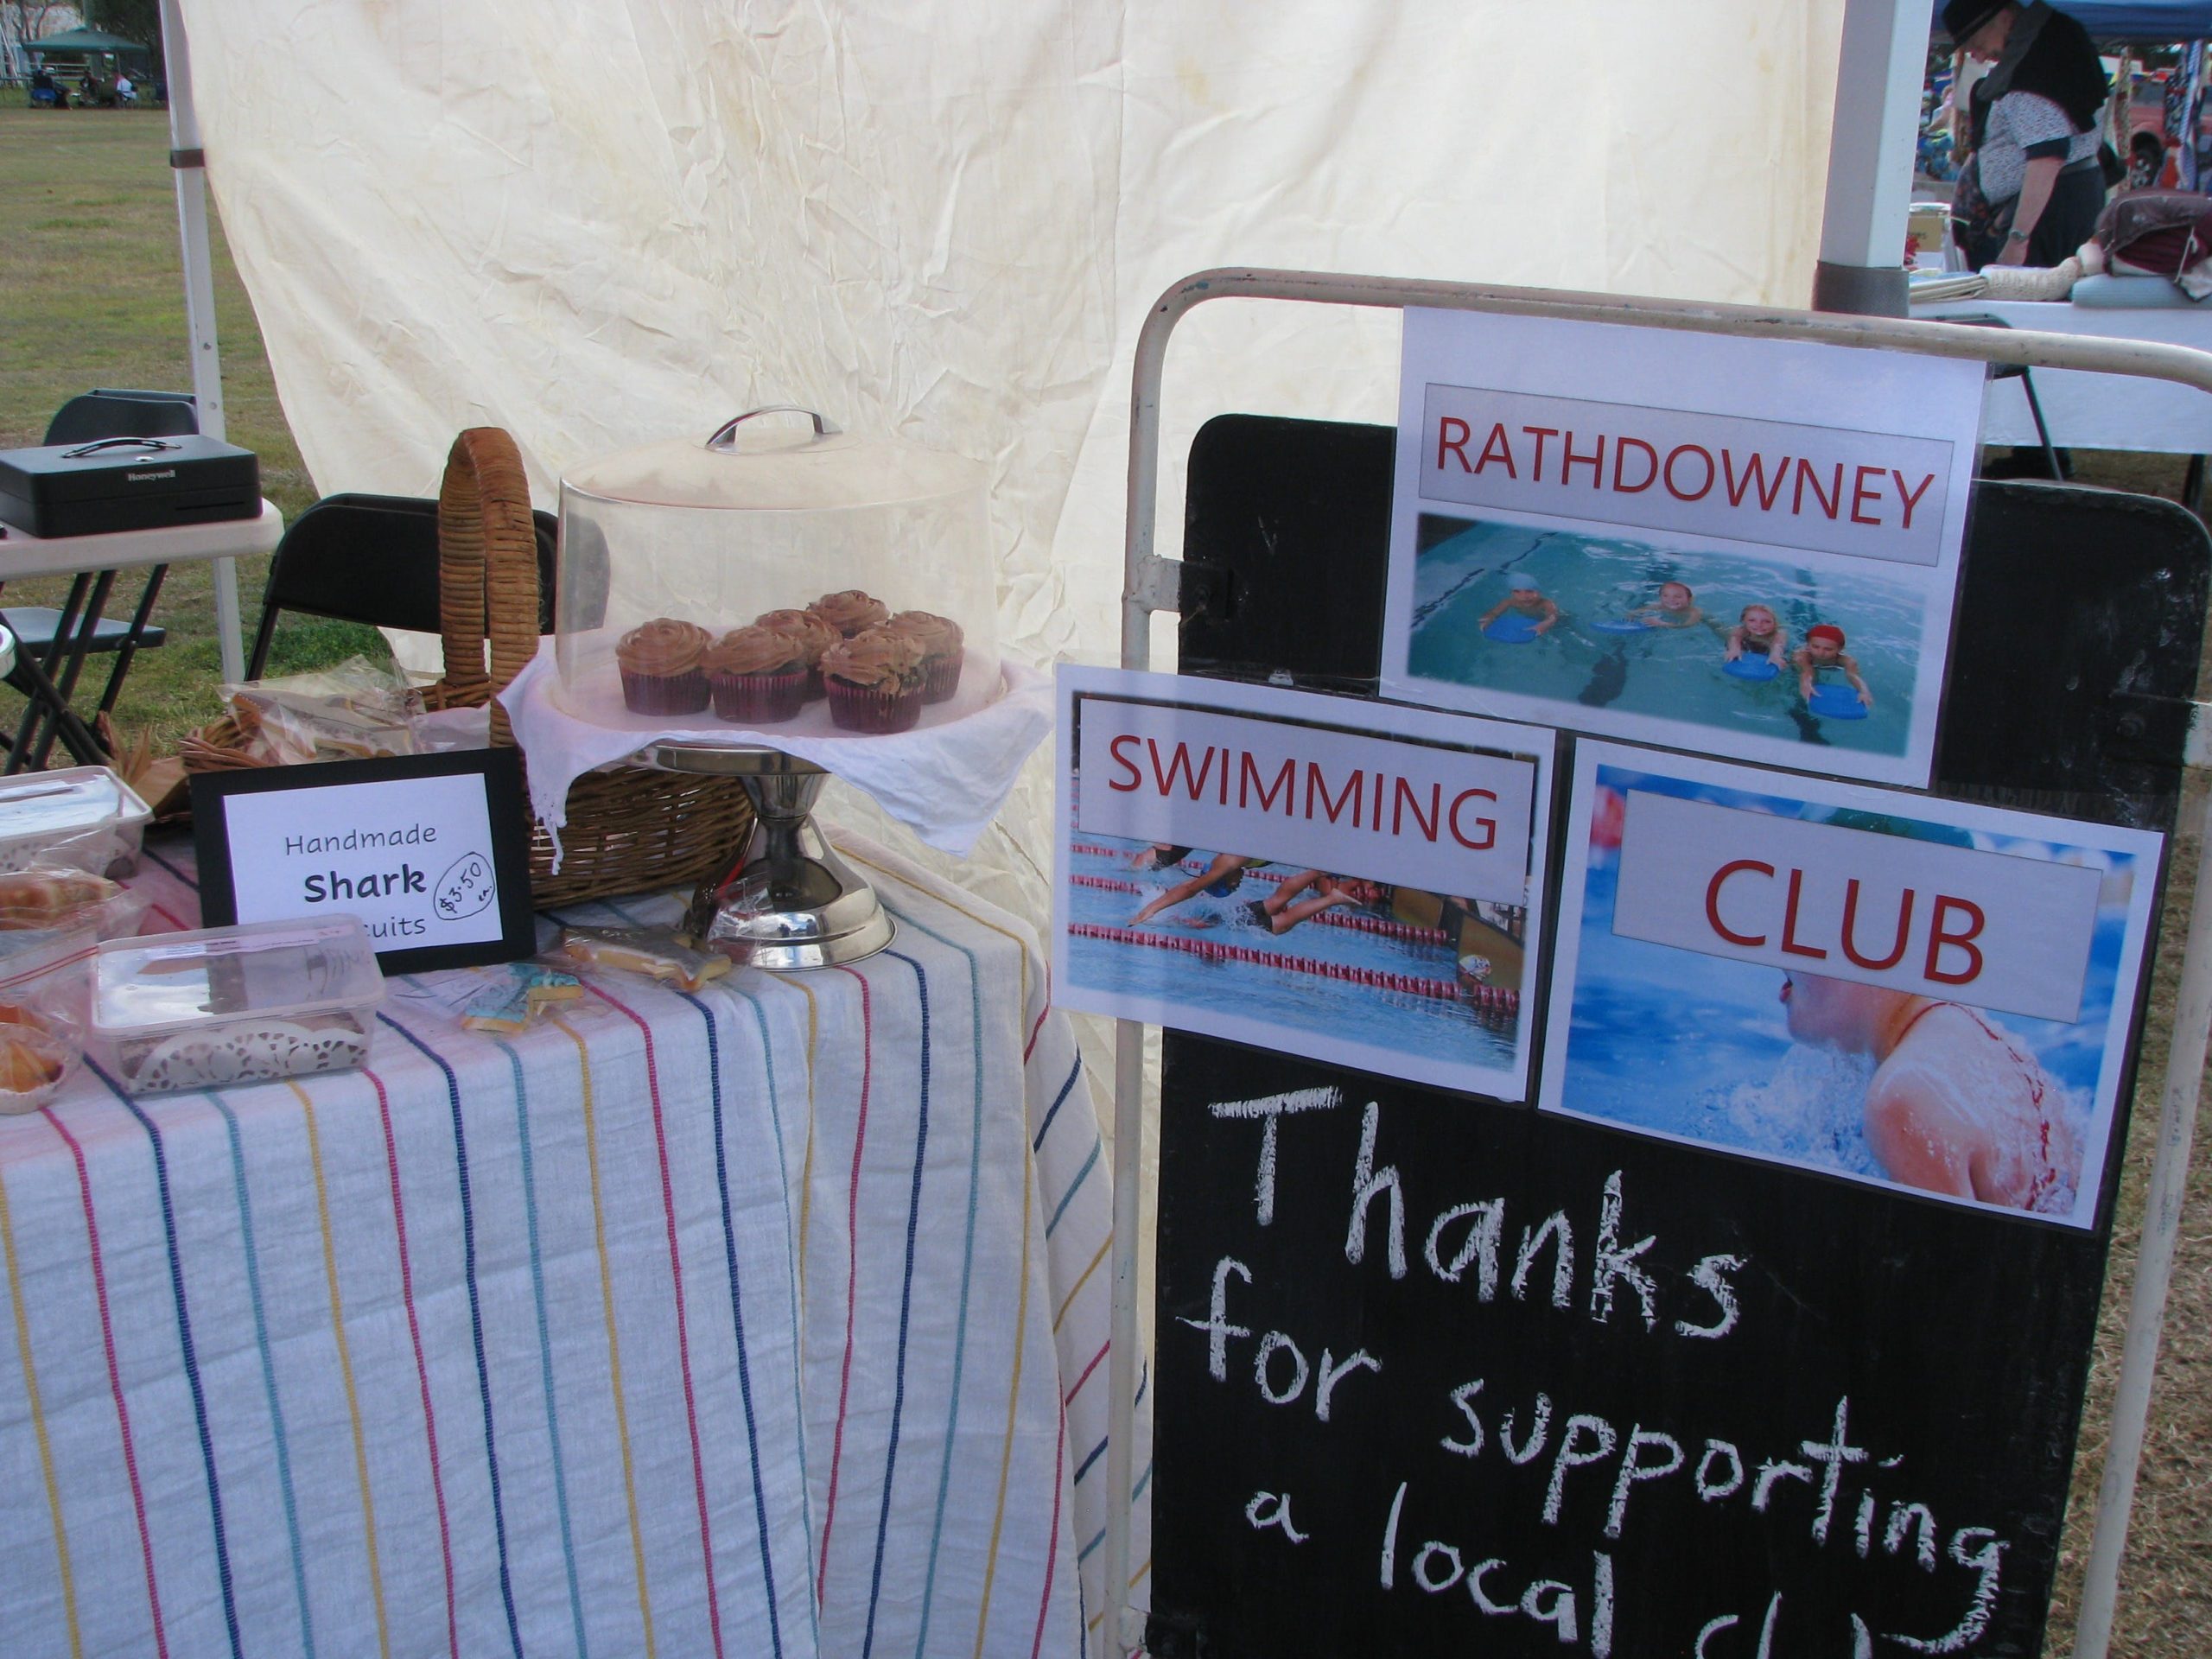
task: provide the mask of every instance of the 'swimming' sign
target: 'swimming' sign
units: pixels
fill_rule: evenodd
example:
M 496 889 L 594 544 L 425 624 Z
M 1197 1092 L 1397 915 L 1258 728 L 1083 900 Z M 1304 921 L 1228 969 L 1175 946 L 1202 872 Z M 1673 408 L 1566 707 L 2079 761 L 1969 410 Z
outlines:
M 1082 740 L 1092 760 L 1078 813 L 1084 828 L 1095 833 L 1243 851 L 1337 870 L 1379 861 L 1406 884 L 1516 904 L 1527 902 L 1531 813 L 1538 767 L 1528 759 L 1246 715 L 1096 696 L 1085 699 Z M 1306 708 L 1342 718 L 1348 705 L 1306 700 Z
M 1306 1054 L 1511 1100 L 1525 1096 L 1542 950 L 1531 920 L 1544 903 L 1553 738 L 1529 728 L 1291 690 L 1063 665 L 1058 674 L 1060 726 L 1053 981 L 1062 1006 L 1263 1045 L 1294 1044 Z

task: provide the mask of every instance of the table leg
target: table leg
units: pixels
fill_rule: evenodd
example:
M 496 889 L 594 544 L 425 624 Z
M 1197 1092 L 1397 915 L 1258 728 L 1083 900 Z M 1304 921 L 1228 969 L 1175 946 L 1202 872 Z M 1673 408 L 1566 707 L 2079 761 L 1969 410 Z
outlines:
M 167 565 L 156 565 L 149 571 L 142 596 L 135 610 L 128 633 L 117 649 L 115 661 L 99 704 L 100 714 L 111 715 L 126 674 L 139 645 L 155 604 L 165 580 Z
M 245 679 L 240 606 L 234 557 L 226 556 L 213 560 L 213 586 L 219 658 L 224 679 L 235 683 Z

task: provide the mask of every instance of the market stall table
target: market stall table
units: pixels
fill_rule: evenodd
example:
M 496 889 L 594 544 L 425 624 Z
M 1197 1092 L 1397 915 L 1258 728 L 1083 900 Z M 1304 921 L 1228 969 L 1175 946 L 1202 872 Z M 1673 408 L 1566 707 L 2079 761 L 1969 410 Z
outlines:
M 1067 1021 L 1050 1008 L 1044 958 L 1022 925 L 859 840 L 842 841 L 899 922 L 897 942 L 857 968 L 780 978 L 743 969 L 692 994 L 621 973 L 587 976 L 587 995 L 512 1038 L 460 1027 L 470 971 L 392 980 L 365 1071 L 129 1101 L 90 1068 L 46 1111 L 0 1122 L 0 1214 L 10 1332 L 0 1340 L 0 1579 L 10 1653 L 1077 1654 L 1096 1633 L 1103 1562 L 1109 1200 L 1098 1127 Z M 136 880 L 154 930 L 196 922 L 189 853 L 157 842 Z M 570 921 L 668 920 L 667 897 L 563 912 Z
M 2191 387 L 2158 379 L 2044 368 L 2034 371 L 2034 385 L 2055 445 L 2198 456 L 2212 452 L 2212 402 Z M 1993 318 L 2017 329 L 2212 348 L 2212 313 L 2198 308 L 2095 307 L 2062 302 L 2014 302 L 1970 299 L 1911 308 L 1914 319 Z M 2040 444 L 2020 376 L 1992 379 L 1986 392 L 1983 442 L 2023 446 Z
M 22 648 L 15 669 L 29 701 L 5 765 L 9 771 L 41 764 L 56 735 L 83 764 L 103 763 L 108 757 L 69 702 L 115 578 L 126 569 L 149 572 L 128 630 L 112 647 L 122 654 L 102 711 L 110 707 L 130 657 L 143 636 L 168 565 L 189 562 L 218 561 L 274 550 L 283 535 L 283 517 L 264 499 L 257 517 L 67 537 L 41 538 L 10 525 L 0 537 L 0 584 L 35 576 L 67 575 L 76 578 L 68 601 L 54 620 L 53 645 L 44 652 Z M 222 669 L 226 678 L 243 678 L 244 664 L 234 588 L 226 582 L 217 582 L 217 625 Z

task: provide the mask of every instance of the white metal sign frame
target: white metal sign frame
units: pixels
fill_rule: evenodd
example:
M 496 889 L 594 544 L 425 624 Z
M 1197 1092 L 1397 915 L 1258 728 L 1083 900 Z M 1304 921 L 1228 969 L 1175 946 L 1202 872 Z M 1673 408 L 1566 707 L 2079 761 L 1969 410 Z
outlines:
M 1208 300 L 1244 299 L 1401 309 L 1415 307 L 1567 319 L 1742 337 L 1784 339 L 2005 365 L 2077 370 L 2167 380 L 2212 393 L 2212 353 L 2180 346 L 1917 321 L 1573 292 L 1258 269 L 1212 269 L 1174 283 L 1153 306 L 1138 339 L 1134 369 L 1120 664 L 1136 671 L 1149 668 L 1151 614 L 1179 610 L 1179 566 L 1154 553 L 1160 464 L 1160 402 L 1167 341 L 1181 317 Z M 2212 871 L 2212 791 L 2197 805 L 2198 861 L 2140 1246 L 2074 1649 L 2078 1659 L 2105 1659 L 2183 1200 L 2191 1141 L 2212 1022 L 2212 911 L 2204 893 Z M 1137 1022 L 1116 1021 L 1109 1490 L 1112 1495 L 1104 1551 L 1110 1625 L 1124 1653 L 1142 1648 L 1144 1617 L 1128 1605 L 1137 1371 L 1143 1029 Z M 2192 739 L 2184 764 L 2203 767 L 2208 746 Z

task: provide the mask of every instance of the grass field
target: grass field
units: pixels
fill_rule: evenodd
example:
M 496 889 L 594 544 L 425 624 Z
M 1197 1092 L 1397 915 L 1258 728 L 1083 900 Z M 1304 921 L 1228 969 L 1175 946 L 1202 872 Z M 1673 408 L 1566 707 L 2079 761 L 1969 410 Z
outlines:
M 0 448 L 41 442 L 48 418 L 70 397 L 99 385 L 191 391 L 175 193 L 168 168 L 167 115 L 151 111 L 38 111 L 0 107 L 0 156 L 5 156 L 6 188 L 0 190 Z M 169 644 L 134 661 L 118 716 L 124 732 L 149 728 L 166 744 L 218 711 L 219 669 L 213 620 L 213 566 L 197 563 L 172 569 L 156 618 L 169 630 Z M 219 234 L 213 250 L 228 439 L 259 455 L 263 491 L 289 519 L 316 499 L 278 404 L 252 311 Z M 280 631 L 275 660 L 279 668 L 311 666 L 360 651 L 383 651 L 373 630 L 298 618 Z M 246 639 L 256 626 L 265 559 L 238 563 Z M 8 603 L 60 604 L 66 578 L 7 584 Z M 0 719 L 12 730 L 22 700 L 0 688 Z M 136 584 L 118 583 L 118 609 L 136 595 Z M 86 677 L 105 675 L 94 658 Z
M 166 118 L 155 111 L 37 113 L 0 106 L 0 155 L 7 160 L 0 204 L 0 448 L 37 442 L 51 412 L 70 396 L 99 385 L 190 389 Z M 2212 1125 L 2199 1147 L 2126 1566 L 2115 1652 L 2144 1659 L 2198 1659 L 2212 1651 Z M 2098 1357 L 2069 1516 L 2050 1651 L 2067 1652 L 2116 1361 L 2158 1102 L 2139 1100 Z M 191 565 L 173 573 L 159 613 L 171 643 L 134 665 L 120 723 L 169 739 L 215 711 L 217 669 L 208 568 Z M 251 308 L 219 238 L 214 257 L 230 438 L 260 455 L 264 491 L 289 518 L 315 499 L 280 409 Z M 2143 1076 L 2156 1082 L 2170 1022 L 2190 881 L 2181 874 L 2169 903 Z M 279 634 L 278 667 L 310 665 L 381 645 L 370 631 L 296 620 Z M 2182 480 L 2177 459 L 2085 454 L 2076 458 L 2088 480 L 2172 496 Z M 249 638 L 256 620 L 261 562 L 240 564 Z M 10 584 L 10 602 L 48 602 L 57 583 Z M 2196 849 L 2182 847 L 2176 870 L 2194 870 Z M 0 689 L 0 714 L 12 727 L 11 694 Z

